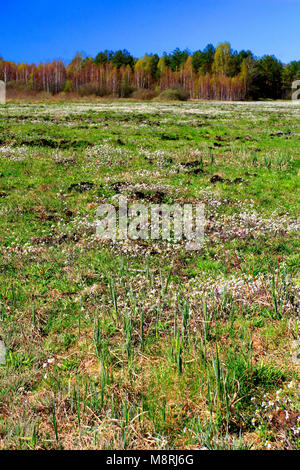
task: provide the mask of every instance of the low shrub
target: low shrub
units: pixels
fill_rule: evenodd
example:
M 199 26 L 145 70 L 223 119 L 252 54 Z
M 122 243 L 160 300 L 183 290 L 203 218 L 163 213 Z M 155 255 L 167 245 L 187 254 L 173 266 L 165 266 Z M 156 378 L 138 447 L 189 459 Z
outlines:
M 131 98 L 138 100 L 151 100 L 157 96 L 158 94 L 153 90 L 141 89 L 137 89 L 132 93 Z
M 162 91 L 157 98 L 157 100 L 162 101 L 184 101 L 188 100 L 189 96 L 189 92 L 185 90 L 182 88 L 169 88 Z
M 99 88 L 96 84 L 90 83 L 89 83 L 79 86 L 78 90 L 78 94 L 81 96 L 96 95 L 96 96 L 99 95 Z

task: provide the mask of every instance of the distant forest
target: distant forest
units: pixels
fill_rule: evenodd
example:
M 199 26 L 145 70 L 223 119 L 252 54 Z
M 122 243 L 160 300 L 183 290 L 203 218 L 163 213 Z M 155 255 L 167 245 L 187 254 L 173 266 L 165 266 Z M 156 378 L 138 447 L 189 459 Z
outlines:
M 167 89 L 182 90 L 180 96 L 197 99 L 236 100 L 245 100 L 290 98 L 292 81 L 300 78 L 300 61 L 293 61 L 285 65 L 274 56 L 266 55 L 260 58 L 255 57 L 251 51 L 233 51 L 229 43 L 220 43 L 216 48 L 211 43 L 203 49 L 192 53 L 187 50 L 176 49 L 171 53 L 165 53 L 160 57 L 156 54 L 145 54 L 143 58 L 136 59 L 126 50 L 99 52 L 94 58 L 77 53 L 70 63 L 66 64 L 59 60 L 48 63 L 30 64 L 7 61 L 0 57 L 0 79 L 5 81 L 8 89 L 26 93 L 45 92 L 53 94 L 64 93 L 75 93 L 81 96 L 96 95 L 150 99 Z

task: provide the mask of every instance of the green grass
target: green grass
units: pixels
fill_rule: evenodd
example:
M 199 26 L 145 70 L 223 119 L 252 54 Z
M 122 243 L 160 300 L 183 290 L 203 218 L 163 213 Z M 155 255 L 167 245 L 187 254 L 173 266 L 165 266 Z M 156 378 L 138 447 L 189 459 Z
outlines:
M 299 449 L 298 418 L 300 412 L 298 370 L 292 359 L 291 343 L 299 338 L 299 288 L 297 284 L 299 260 L 299 107 L 289 103 L 131 102 L 121 100 L 110 103 L 9 104 L 0 108 L 0 338 L 7 346 L 6 364 L 0 367 L 0 449 L 139 449 L 192 448 L 227 449 Z M 95 233 L 95 214 L 99 203 L 115 203 L 120 194 L 126 195 L 129 202 L 204 203 L 207 223 L 203 247 L 198 252 L 188 252 L 183 243 L 169 245 L 161 241 L 100 242 Z M 290 417 L 285 423 L 279 420 L 280 410 L 286 410 Z

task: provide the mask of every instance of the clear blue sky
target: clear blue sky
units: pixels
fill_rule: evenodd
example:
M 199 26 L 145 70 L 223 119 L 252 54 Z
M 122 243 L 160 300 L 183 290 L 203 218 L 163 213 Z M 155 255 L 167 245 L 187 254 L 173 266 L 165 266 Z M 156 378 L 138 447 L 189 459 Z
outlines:
M 215 45 L 220 42 L 229 41 L 234 49 L 251 49 L 255 55 L 274 54 L 284 62 L 300 59 L 300 0 L 150 0 L 146 1 L 140 0 L 59 0 L 0 0 L 1 13 L 0 36 L 0 56 L 8 60 L 30 62 L 46 61 L 58 58 L 69 61 L 78 50 L 94 57 L 99 50 L 110 49 L 114 50 L 126 48 L 136 57 L 142 56 L 145 52 L 156 52 L 160 54 L 164 51 L 170 52 L 177 47 L 188 48 L 192 51 L 204 48 L 209 42 Z

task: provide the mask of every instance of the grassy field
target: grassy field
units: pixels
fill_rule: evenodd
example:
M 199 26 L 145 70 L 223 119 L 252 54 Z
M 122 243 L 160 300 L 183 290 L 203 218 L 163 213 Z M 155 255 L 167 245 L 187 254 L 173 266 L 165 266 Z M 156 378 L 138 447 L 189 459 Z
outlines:
M 300 106 L 289 102 L 231 103 L 196 102 L 174 103 L 116 101 L 109 103 L 12 103 L 0 108 L 0 338 L 7 346 L 6 364 L 0 365 L 0 449 L 199 449 L 300 449 L 299 328 L 299 288 L 297 284 L 299 261 L 299 124 Z M 95 235 L 96 209 L 103 202 L 116 203 L 119 194 L 127 195 L 129 202 L 162 203 L 204 203 L 206 219 L 205 242 L 198 252 L 186 251 L 184 243 L 157 241 L 104 241 Z

